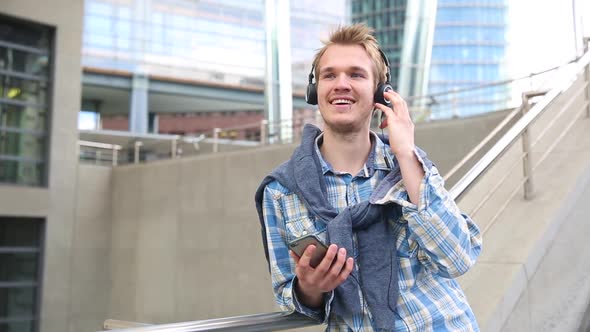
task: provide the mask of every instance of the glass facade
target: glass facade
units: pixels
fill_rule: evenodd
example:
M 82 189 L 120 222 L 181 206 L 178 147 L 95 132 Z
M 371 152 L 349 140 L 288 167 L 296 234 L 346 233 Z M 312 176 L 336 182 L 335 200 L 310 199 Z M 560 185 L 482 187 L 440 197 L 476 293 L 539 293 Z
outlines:
M 51 60 L 52 38 L 53 33 L 51 28 L 12 19 L 8 17 L 0 16 L 0 184 L 12 184 L 36 186 L 44 186 L 46 182 L 47 148 L 51 77 Z
M 229 84 L 264 86 L 265 62 L 265 27 L 264 23 L 265 7 L 264 0 L 237 1 L 233 0 L 204 1 L 181 0 L 154 0 L 148 1 L 126 0 L 85 0 L 83 47 L 83 66 L 89 67 L 188 79 Z M 345 0 L 315 1 L 291 1 L 291 35 L 293 71 L 293 81 L 300 85 L 301 79 L 306 84 L 306 78 L 314 51 L 321 46 L 319 38 L 334 26 L 345 21 L 348 11 Z
M 264 7 L 264 0 L 240 1 L 227 0 L 217 1 L 162 0 L 143 1 L 129 0 L 87 0 L 85 3 L 83 45 L 83 66 L 112 70 L 119 70 L 136 73 L 144 73 L 217 82 L 238 83 L 247 77 L 263 77 L 265 48 L 263 19 Z
M 305 0 L 290 0 L 291 12 L 291 46 L 292 74 L 294 91 L 304 92 L 307 86 L 309 74 L 314 54 L 323 46 L 322 40 L 327 40 L 329 33 L 339 25 L 348 23 L 350 20 L 349 14 L 350 10 L 349 0 L 331 0 L 327 1 Z
M 43 222 L 38 219 L 0 217 L 0 331 L 7 332 L 31 332 L 38 331 L 39 311 L 39 297 L 41 269 Z
M 434 13 L 436 9 L 436 1 L 426 0 L 409 1 L 405 0 L 353 0 L 351 9 L 354 22 L 363 22 L 375 30 L 374 34 L 384 52 L 389 58 L 391 69 L 391 84 L 404 97 L 408 97 L 426 94 L 429 69 L 430 54 L 434 24 Z M 420 107 L 419 103 L 410 100 L 410 107 Z
M 472 89 L 477 86 L 506 79 L 507 19 L 508 21 L 507 0 L 468 1 L 464 0 L 438 0 L 438 5 L 432 55 L 429 89 L 429 94 L 448 92 L 436 98 L 432 106 L 432 118 L 446 118 L 473 115 L 502 109 L 506 107 L 510 97 L 507 86 L 501 86 Z
M 391 66 L 391 83 L 395 90 L 398 90 L 398 79 L 400 75 L 400 64 L 402 60 L 402 48 L 404 41 L 404 31 L 406 18 L 407 0 L 352 0 L 351 5 L 352 17 L 352 21 L 356 23 L 365 23 L 376 31 L 374 34 L 378 41 L 383 51 L 387 56 Z

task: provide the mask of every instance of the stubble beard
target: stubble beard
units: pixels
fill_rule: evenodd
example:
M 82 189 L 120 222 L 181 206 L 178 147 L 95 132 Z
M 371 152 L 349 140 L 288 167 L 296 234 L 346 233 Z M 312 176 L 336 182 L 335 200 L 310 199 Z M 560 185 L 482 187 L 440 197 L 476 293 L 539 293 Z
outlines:
M 353 121 L 342 123 L 342 122 L 326 120 L 324 117 L 324 129 L 338 136 L 347 137 L 356 135 L 363 131 L 363 129 L 370 126 L 370 118 L 366 121 L 361 122 L 359 121 Z M 353 112 L 351 105 L 350 107 L 350 111 Z

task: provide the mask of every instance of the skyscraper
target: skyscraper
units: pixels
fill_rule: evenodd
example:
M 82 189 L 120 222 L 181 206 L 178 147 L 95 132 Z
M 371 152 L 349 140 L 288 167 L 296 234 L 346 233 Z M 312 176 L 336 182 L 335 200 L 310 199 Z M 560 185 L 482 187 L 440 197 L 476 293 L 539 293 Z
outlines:
M 506 106 L 509 95 L 506 85 L 473 89 L 478 86 L 506 79 L 506 54 L 507 42 L 506 38 L 508 7 L 506 0 L 469 1 L 465 0 L 438 0 L 438 4 L 430 73 L 429 93 L 450 92 L 438 100 L 438 104 L 433 106 L 432 113 L 432 118 L 446 118 L 454 116 L 467 116 L 501 109 Z
M 351 8 L 353 22 L 364 22 L 375 30 L 375 35 L 379 42 L 382 49 L 389 59 L 391 66 L 391 83 L 396 90 L 406 97 L 426 94 L 430 54 L 434 24 L 434 16 L 436 8 L 436 1 L 418 0 L 413 1 L 401 0 L 352 0 Z
M 391 63 L 392 81 L 394 87 L 405 97 L 414 109 L 427 111 L 427 118 L 449 118 L 455 116 L 467 116 L 502 109 L 506 105 L 509 94 L 505 86 L 474 89 L 474 87 L 506 78 L 505 67 L 507 16 L 507 5 L 505 0 L 472 1 L 462 0 L 414 1 L 399 0 L 352 0 L 352 18 L 354 22 L 364 22 L 375 29 L 375 34 Z M 441 94 L 432 98 L 424 98 L 424 95 Z

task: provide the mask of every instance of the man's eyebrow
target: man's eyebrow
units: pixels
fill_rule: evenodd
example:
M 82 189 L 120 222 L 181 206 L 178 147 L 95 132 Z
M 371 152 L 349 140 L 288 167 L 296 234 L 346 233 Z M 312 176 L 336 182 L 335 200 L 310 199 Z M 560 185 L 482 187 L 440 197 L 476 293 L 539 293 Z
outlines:
M 320 69 L 319 73 L 331 72 L 335 70 L 334 69 L 333 67 L 324 67 Z
M 368 73 L 368 72 L 365 68 L 358 66 L 352 66 L 348 68 L 348 71 L 360 71 L 364 73 Z M 319 73 L 332 72 L 335 70 L 334 67 L 324 67 L 320 69 Z
M 351 66 L 352 71 L 360 71 L 365 73 L 369 73 L 368 72 L 365 68 L 357 66 L 353 66 L 352 68 Z

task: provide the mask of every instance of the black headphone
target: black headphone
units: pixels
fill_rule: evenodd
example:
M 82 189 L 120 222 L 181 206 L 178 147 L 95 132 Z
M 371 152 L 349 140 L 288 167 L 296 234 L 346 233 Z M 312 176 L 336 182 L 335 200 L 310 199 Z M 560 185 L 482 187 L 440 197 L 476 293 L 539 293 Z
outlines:
M 394 91 L 390 82 L 391 75 L 390 70 L 390 64 L 388 59 L 383 51 L 379 47 L 378 49 L 380 54 L 387 68 L 386 79 L 385 83 L 379 83 L 376 89 L 374 96 L 374 100 L 376 103 L 380 103 L 386 106 L 391 106 L 391 101 L 387 100 L 384 96 L 384 92 L 389 91 Z M 316 83 L 313 82 L 314 76 L 314 71 L 315 67 L 313 64 L 310 73 L 308 77 L 308 84 L 306 94 L 306 103 L 313 105 L 317 105 L 318 102 L 317 97 L 317 88 Z

